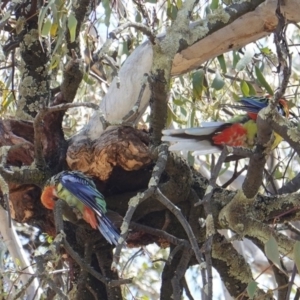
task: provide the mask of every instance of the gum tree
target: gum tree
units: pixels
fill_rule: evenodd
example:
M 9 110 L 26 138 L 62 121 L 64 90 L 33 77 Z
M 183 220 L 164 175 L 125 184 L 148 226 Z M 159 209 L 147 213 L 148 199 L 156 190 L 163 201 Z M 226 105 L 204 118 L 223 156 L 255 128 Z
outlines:
M 79 170 L 92 177 L 105 196 L 114 221 L 119 225 L 127 247 L 143 247 L 153 243 L 170 250 L 161 271 L 161 286 L 159 294 L 160 299 L 181 299 L 183 292 L 190 299 L 194 298 L 184 277 L 188 268 L 197 265 L 201 267 L 202 297 L 211 299 L 213 295 L 212 267 L 216 270 L 232 297 L 272 299 L 272 295 L 260 285 L 253 267 L 233 245 L 232 240 L 248 238 L 253 249 L 262 249 L 272 268 L 279 300 L 288 297 L 293 283 L 296 267 L 291 278 L 283 263 L 283 257 L 297 264 L 299 246 L 291 232 L 298 232 L 290 222 L 299 220 L 298 165 L 299 137 L 297 123 L 298 70 L 296 56 L 298 39 L 299 1 L 201 1 L 153 2 L 129 1 L 126 5 L 120 1 L 110 2 L 80 1 L 3 1 L 1 27 L 2 50 L 1 57 L 1 75 L 2 97 L 0 186 L 2 193 L 2 207 L 10 213 L 3 213 L 1 232 L 15 238 L 10 226 L 11 218 L 17 222 L 31 224 L 49 236 L 48 253 L 35 255 L 34 276 L 22 274 L 23 287 L 13 293 L 16 299 L 26 293 L 32 298 L 39 284 L 50 300 L 56 294 L 62 299 L 72 298 L 85 299 L 122 299 L 121 287 L 134 285 L 119 272 L 120 249 L 125 245 L 119 245 L 114 252 L 97 231 L 93 231 L 81 220 L 63 223 L 62 214 L 71 210 L 58 201 L 54 214 L 40 204 L 41 189 L 50 177 L 65 169 Z M 225 106 L 240 95 L 265 95 L 272 95 L 268 108 L 259 113 L 257 143 L 254 149 L 224 148 L 216 163 L 212 157 L 198 159 L 188 155 L 186 160 L 176 154 L 168 152 L 168 147 L 161 143 L 161 130 L 167 126 L 195 126 L 203 119 L 227 119 L 234 112 Z M 294 119 L 288 120 L 279 115 L 275 108 L 282 95 L 288 99 Z M 267 147 L 274 130 L 287 142 L 284 149 L 273 152 Z M 22 257 L 13 245 L 8 247 L 11 257 Z M 235 234 L 234 238 L 228 238 L 228 229 Z M 212 174 L 209 180 L 203 175 L 205 171 Z M 25 268 L 26 261 L 21 259 L 21 266 Z M 66 268 L 68 272 L 53 272 Z M 231 159 L 232 152 L 239 159 Z M 239 180 L 242 185 L 233 185 Z

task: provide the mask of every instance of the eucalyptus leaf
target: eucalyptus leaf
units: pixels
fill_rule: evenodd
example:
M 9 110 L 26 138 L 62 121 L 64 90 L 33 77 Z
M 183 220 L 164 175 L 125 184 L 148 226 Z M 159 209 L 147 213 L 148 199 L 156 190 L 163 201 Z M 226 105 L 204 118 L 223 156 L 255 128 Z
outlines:
M 241 83 L 241 89 L 243 96 L 247 96 L 245 97 L 249 96 L 249 94 L 250 90 L 248 85 L 246 81 L 242 80 Z
M 250 299 L 253 299 L 257 290 L 257 286 L 258 286 L 257 282 L 253 281 L 252 281 L 248 284 L 247 288 L 247 292 Z
M 220 54 L 217 58 L 223 73 L 225 73 L 223 74 L 227 73 L 227 68 L 225 60 L 223 53 L 221 56 Z
M 267 91 L 270 95 L 273 95 L 274 94 L 272 89 L 268 83 L 267 82 L 265 78 L 260 70 L 256 65 L 255 68 L 255 73 L 258 81 Z
M 215 75 L 214 79 L 211 86 L 213 88 L 216 90 L 218 90 L 222 89 L 225 84 L 225 83 L 222 77 L 218 71 L 217 71 Z
M 297 241 L 294 246 L 294 250 L 293 248 L 295 262 L 298 270 L 298 274 L 299 273 L 300 267 L 300 242 L 298 241 Z
M 200 71 L 197 71 L 192 74 L 192 78 L 193 94 L 194 98 L 199 99 L 200 99 L 202 94 L 203 88 L 204 71 L 202 70 L 198 70 Z
M 277 242 L 273 236 L 271 236 L 265 245 L 265 253 L 268 259 L 272 261 L 278 268 L 282 270 L 280 260 L 280 255 Z
M 68 18 L 68 27 L 70 34 L 70 41 L 71 43 L 75 41 L 76 36 L 76 32 L 77 24 L 78 23 L 76 18 L 73 13 L 70 13 L 69 17 Z

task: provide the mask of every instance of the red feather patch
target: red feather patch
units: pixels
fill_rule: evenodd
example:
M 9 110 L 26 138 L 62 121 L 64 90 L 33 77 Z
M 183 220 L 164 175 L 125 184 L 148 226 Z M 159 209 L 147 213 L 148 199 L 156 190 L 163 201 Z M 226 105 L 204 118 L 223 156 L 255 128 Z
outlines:
M 243 125 L 239 123 L 236 123 L 231 126 L 223 130 L 219 133 L 212 137 L 214 144 L 218 145 L 239 146 L 245 146 L 245 145 L 247 138 L 247 131 L 243 126 Z
M 257 120 L 258 113 L 257 115 L 257 113 L 249 112 L 247 114 L 249 117 L 250 118 L 255 121 Z
M 98 226 L 98 222 L 96 218 L 95 214 L 92 209 L 91 209 L 86 206 L 85 205 L 83 212 L 83 218 L 86 222 L 90 224 L 93 229 L 97 229 Z

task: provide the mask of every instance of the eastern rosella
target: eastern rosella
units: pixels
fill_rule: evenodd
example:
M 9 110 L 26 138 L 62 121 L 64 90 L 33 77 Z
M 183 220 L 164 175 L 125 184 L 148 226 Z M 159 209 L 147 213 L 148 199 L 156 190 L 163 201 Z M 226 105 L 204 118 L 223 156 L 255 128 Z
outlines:
M 257 115 L 260 110 L 268 105 L 269 98 L 245 97 L 240 99 L 240 105 L 232 105 L 231 107 L 242 110 L 247 112 L 247 115 L 237 116 L 226 122 L 203 122 L 201 127 L 182 129 L 175 129 L 163 130 L 163 134 L 162 141 L 175 143 L 168 148 L 172 151 L 180 151 L 182 150 L 195 151 L 195 154 L 206 154 L 220 152 L 223 145 L 234 146 L 240 146 L 250 148 L 254 146 L 257 133 L 257 127 L 256 122 Z M 277 107 L 279 113 L 287 117 L 289 113 L 287 102 L 281 98 Z M 275 140 L 272 147 L 274 149 L 283 140 L 279 135 L 275 133 Z
M 109 243 L 117 245 L 119 237 L 118 231 L 106 215 L 106 203 L 102 194 L 97 190 L 93 181 L 82 173 L 78 171 L 63 171 L 50 179 L 43 190 L 41 197 L 42 204 L 47 208 L 53 210 L 56 200 L 61 199 L 67 202 L 70 207 L 76 209 L 80 212 L 84 220 L 91 225 L 94 230 L 98 228 L 101 233 Z

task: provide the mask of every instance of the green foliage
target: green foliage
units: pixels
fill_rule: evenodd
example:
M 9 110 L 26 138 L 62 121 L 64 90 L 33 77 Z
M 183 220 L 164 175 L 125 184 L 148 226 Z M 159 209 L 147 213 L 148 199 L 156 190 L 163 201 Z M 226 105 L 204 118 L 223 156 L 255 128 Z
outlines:
M 250 94 L 250 89 L 246 81 L 242 80 L 241 83 L 241 91 L 244 97 L 245 96 L 249 96 Z
M 238 52 L 237 51 L 233 51 L 232 53 L 233 57 L 233 68 L 236 68 L 236 66 L 239 60 L 240 60 L 240 56 Z
M 105 11 L 104 25 L 105 24 L 108 28 L 110 24 L 111 11 L 110 2 L 109 0 L 108 0 L 104 0 L 101 2 L 103 7 Z
M 173 1 L 168 0 L 167 3 L 167 15 L 169 19 L 174 20 L 176 19 L 177 15 L 178 9 L 176 5 L 174 5 Z
M 247 292 L 250 299 L 253 299 L 255 294 L 257 290 L 257 286 L 258 286 L 257 282 L 253 281 L 249 283 L 247 287 Z
M 225 58 L 223 54 L 221 56 L 220 54 L 217 58 L 223 73 L 226 74 L 227 72 L 227 68 Z
M 213 80 L 211 87 L 215 89 L 215 90 L 219 90 L 223 88 L 225 84 L 225 83 L 222 77 L 218 71 L 216 71 L 216 74 Z
M 294 250 L 293 252 L 296 266 L 297 266 L 298 273 L 299 273 L 300 267 L 300 242 L 298 241 L 297 241 L 294 246 Z
M 75 41 L 76 29 L 77 25 L 77 21 L 75 15 L 72 13 L 70 13 L 68 17 L 68 27 L 70 34 L 70 41 L 71 43 Z
M 1 114 L 5 113 L 10 105 L 11 104 L 12 104 L 15 99 L 14 93 L 9 89 L 9 86 L 2 81 L 0 81 L 0 93 L 2 96 L 1 108 L 0 112 Z
M 212 0 L 210 6 L 210 7 L 212 11 L 218 8 L 219 6 L 219 0 Z
M 279 248 L 278 250 L 278 245 L 274 237 L 272 236 L 271 236 L 265 245 L 265 253 L 268 259 L 272 261 L 277 267 L 283 271 L 281 266 Z
M 141 12 L 136 12 L 135 22 L 140 23 L 142 21 L 142 17 L 140 13 Z
M 271 95 L 273 95 L 273 91 L 272 89 L 265 78 L 260 69 L 256 66 L 255 67 L 255 73 L 258 81 L 261 85 L 261 86 L 265 88 L 267 92 Z
M 51 28 L 52 26 L 52 22 L 50 18 L 46 18 L 42 27 L 41 35 L 44 37 L 48 36 L 50 33 Z
M 193 94 L 193 95 L 195 99 L 201 99 L 203 88 L 204 88 L 203 84 L 204 76 L 204 71 L 202 70 L 201 70 L 194 72 L 192 75 Z

